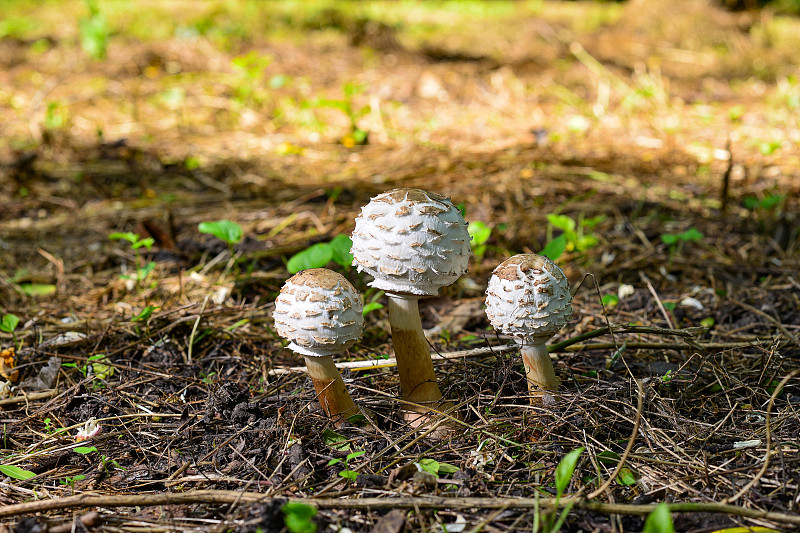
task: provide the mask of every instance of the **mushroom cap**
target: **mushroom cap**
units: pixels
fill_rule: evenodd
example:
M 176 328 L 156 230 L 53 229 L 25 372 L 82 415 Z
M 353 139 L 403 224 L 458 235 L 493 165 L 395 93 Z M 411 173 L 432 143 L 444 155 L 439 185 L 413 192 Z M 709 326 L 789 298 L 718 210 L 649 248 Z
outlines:
M 467 269 L 471 252 L 468 226 L 460 212 L 447 197 L 414 188 L 402 188 L 386 192 L 371 199 L 358 216 L 352 238 L 353 265 L 375 277 L 370 286 L 392 293 L 426 296 L 436 295 L 441 287 L 454 283 Z
M 324 268 L 317 268 L 299 272 L 285 282 L 276 301 L 273 316 L 278 335 L 291 341 L 289 348 L 298 353 L 308 356 L 326 356 L 340 352 L 351 346 L 362 334 L 364 323 L 360 296 L 350 282 L 340 274 Z
M 561 269 L 549 258 L 535 254 L 518 254 L 503 262 L 494 270 L 487 287 L 486 314 L 491 324 L 497 329 L 510 336 L 520 343 L 539 343 L 544 342 L 560 330 L 572 317 L 572 298 L 566 277 Z

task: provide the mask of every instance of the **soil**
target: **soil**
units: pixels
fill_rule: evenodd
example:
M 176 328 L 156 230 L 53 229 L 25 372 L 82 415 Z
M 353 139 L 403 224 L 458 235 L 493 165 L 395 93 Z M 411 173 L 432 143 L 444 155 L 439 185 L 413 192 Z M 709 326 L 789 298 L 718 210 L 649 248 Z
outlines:
M 32 478 L 2 469 L 0 500 L 4 506 L 93 494 L 109 498 L 105 505 L 2 511 L 0 531 L 56 531 L 86 517 L 74 530 L 223 531 L 326 531 L 530 531 L 553 515 L 506 499 L 556 496 L 556 467 L 569 451 L 584 448 L 564 495 L 592 496 L 573 505 L 562 531 L 641 531 L 653 503 L 725 503 L 735 507 L 673 511 L 675 531 L 710 531 L 741 525 L 789 528 L 799 509 L 800 229 L 797 213 L 800 184 L 800 21 L 766 11 L 730 13 L 701 0 L 615 4 L 490 2 L 306 6 L 209 2 L 190 15 L 171 2 L 132 12 L 108 10 L 111 35 L 105 59 L 92 59 L 80 45 L 78 17 L 88 17 L 84 3 L 11 3 L 0 42 L 0 311 L 22 319 L 14 332 L 0 332 L 4 377 L 18 387 L 0 401 L 2 464 L 36 474 Z M 416 187 L 447 195 L 472 220 L 492 229 L 464 277 L 420 305 L 442 392 L 458 405 L 463 429 L 433 440 L 403 423 L 386 308 L 367 313 L 364 337 L 340 360 L 384 362 L 375 369 L 341 369 L 350 394 L 370 415 L 336 429 L 321 410 L 300 358 L 275 333 L 270 313 L 293 254 L 352 231 L 355 217 L 372 196 L 397 187 Z M 557 260 L 572 285 L 574 319 L 549 342 L 561 388 L 555 402 L 532 407 L 519 353 L 491 328 L 480 305 L 492 269 L 513 254 L 549 251 L 560 242 L 565 246 Z M 229 219 L 243 227 L 244 239 L 233 246 L 198 230 L 199 222 Z M 386 303 L 354 269 L 331 262 L 370 301 Z M 167 500 L 209 490 L 240 492 L 242 500 Z M 288 501 L 318 506 L 315 517 L 294 525 Z M 154 242 L 137 250 L 109 234 L 129 231 Z M 113 502 L 123 496 L 165 495 L 159 504 Z M 682 14 L 661 25 L 646 10 Z M 78 435 L 94 418 L 100 432 L 80 441 Z M 41 23 L 12 32 L 12 24 L 28 18 Z M 448 498 L 434 510 L 419 502 L 432 497 Z M 392 509 L 370 502 L 390 498 Z

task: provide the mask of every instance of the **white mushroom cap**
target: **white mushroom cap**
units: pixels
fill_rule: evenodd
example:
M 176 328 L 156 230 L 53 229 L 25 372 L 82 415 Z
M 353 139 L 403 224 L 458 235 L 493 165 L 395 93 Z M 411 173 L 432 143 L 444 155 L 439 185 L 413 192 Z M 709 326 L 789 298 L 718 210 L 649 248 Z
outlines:
M 363 209 L 357 218 L 352 240 L 353 265 L 373 276 L 374 280 L 369 285 L 387 292 L 425 296 L 436 295 L 441 287 L 454 283 L 467 269 L 471 250 L 467 224 L 459 211 L 447 197 L 417 189 L 404 188 L 390 191 L 374 197 Z
M 327 269 L 319 268 L 302 271 L 286 281 L 276 301 L 273 316 L 278 334 L 291 341 L 289 348 L 298 353 L 308 356 L 327 356 L 343 351 L 354 343 L 362 334 L 364 322 L 360 297 L 352 284 L 340 274 Z
M 487 288 L 486 313 L 492 325 L 497 329 L 510 336 L 520 343 L 530 342 L 535 343 L 544 342 L 555 334 L 571 319 L 572 313 L 571 296 L 568 282 L 562 270 L 552 261 L 546 257 L 534 254 L 519 254 L 508 259 L 499 265 L 494 271 Z

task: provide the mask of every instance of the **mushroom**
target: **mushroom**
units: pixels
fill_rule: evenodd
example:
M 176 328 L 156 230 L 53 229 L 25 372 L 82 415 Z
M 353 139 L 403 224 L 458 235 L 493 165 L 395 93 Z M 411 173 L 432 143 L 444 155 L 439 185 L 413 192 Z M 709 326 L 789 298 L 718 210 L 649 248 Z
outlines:
M 534 254 L 518 254 L 504 261 L 494 270 L 487 287 L 486 314 L 491 324 L 497 329 L 508 335 L 520 344 L 532 405 L 542 404 L 547 396 L 558 389 L 559 381 L 555 374 L 545 343 L 569 321 L 572 315 L 571 295 L 568 282 L 562 270 L 552 261 L 546 257 Z
M 441 287 L 451 285 L 466 271 L 471 253 L 467 224 L 459 211 L 447 197 L 417 189 L 403 188 L 386 192 L 371 199 L 357 218 L 352 238 L 353 265 L 375 278 L 369 285 L 385 292 L 388 298 L 389 319 L 399 375 L 402 399 L 417 406 L 403 406 L 405 418 L 414 425 L 419 425 L 430 411 L 427 407 L 450 410 L 453 404 L 442 400 L 419 313 L 418 300 L 423 297 L 436 295 Z
M 342 275 L 324 268 L 304 270 L 286 281 L 276 301 L 273 315 L 276 328 L 279 335 L 291 341 L 289 349 L 303 355 L 320 404 L 327 415 L 336 420 L 337 425 L 346 417 L 360 412 L 348 393 L 343 380 L 331 356 L 347 349 L 361 336 L 363 329 L 362 303 L 357 291 Z

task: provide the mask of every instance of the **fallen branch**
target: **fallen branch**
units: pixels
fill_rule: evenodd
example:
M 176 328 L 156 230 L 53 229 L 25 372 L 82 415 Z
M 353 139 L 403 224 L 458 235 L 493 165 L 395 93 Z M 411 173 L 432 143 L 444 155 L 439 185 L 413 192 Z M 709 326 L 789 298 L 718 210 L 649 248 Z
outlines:
M 29 393 L 1 400 L 0 401 L 0 407 L 30 401 L 34 401 L 42 399 L 47 399 L 53 397 L 57 393 L 57 389 L 50 389 L 45 391 Z
M 614 327 L 613 331 L 617 333 L 633 333 L 677 336 L 686 339 L 685 343 L 633 342 L 626 343 L 626 347 L 630 349 L 675 350 L 691 349 L 700 350 L 719 350 L 751 347 L 760 344 L 760 341 L 719 343 L 703 343 L 689 342 L 698 328 L 690 328 L 679 330 L 641 326 L 629 326 L 625 327 Z M 606 327 L 590 331 L 555 344 L 548 346 L 548 352 L 553 353 L 568 351 L 572 352 L 576 351 L 604 349 L 611 349 L 617 346 L 612 343 L 596 343 L 578 344 L 583 341 L 609 334 L 609 328 Z M 431 353 L 432 360 L 448 360 L 488 355 L 509 352 L 519 349 L 519 344 L 513 343 L 499 346 L 490 346 L 467 350 L 444 353 Z M 336 367 L 341 370 L 360 371 L 396 367 L 396 359 L 391 358 L 377 360 L 349 361 L 336 363 Z M 295 366 L 293 367 L 271 369 L 268 374 L 272 376 L 283 375 L 293 373 L 303 373 L 307 371 L 305 366 Z
M 463 498 L 426 497 L 387 497 L 350 499 L 332 498 L 317 499 L 289 498 L 288 501 L 313 505 L 320 509 L 362 510 L 395 508 L 412 509 L 497 509 L 505 507 L 509 509 L 560 508 L 570 506 L 574 509 L 583 509 L 606 514 L 645 515 L 653 511 L 657 505 L 616 504 L 588 501 L 582 498 L 562 498 L 557 501 L 553 498 L 509 498 L 481 497 Z M 201 490 L 182 493 L 169 493 L 130 495 L 82 494 L 61 498 L 28 502 L 0 507 L 0 518 L 47 511 L 93 507 L 126 507 L 205 503 L 212 504 L 265 503 L 274 499 L 259 493 L 218 490 Z M 669 503 L 670 512 L 687 512 L 720 513 L 787 524 L 800 525 L 800 516 L 716 503 Z

